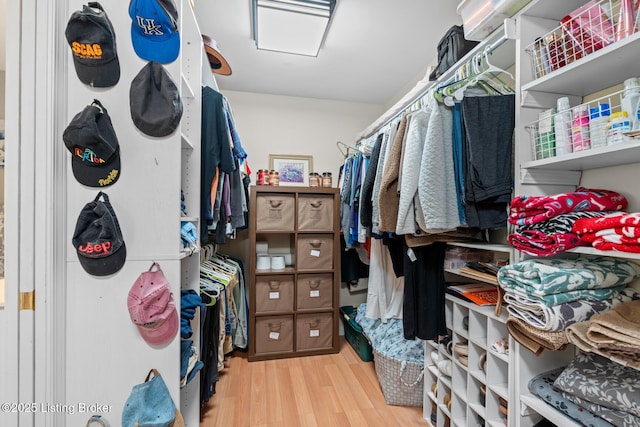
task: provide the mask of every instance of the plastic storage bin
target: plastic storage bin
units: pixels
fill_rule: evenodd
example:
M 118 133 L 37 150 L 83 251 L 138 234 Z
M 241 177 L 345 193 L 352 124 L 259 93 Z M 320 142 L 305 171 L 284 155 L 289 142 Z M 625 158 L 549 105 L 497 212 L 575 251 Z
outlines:
M 354 349 L 361 359 L 366 362 L 373 361 L 373 354 L 371 345 L 365 336 L 361 327 L 355 320 L 355 315 L 356 309 L 352 306 L 342 306 L 340 309 L 340 313 L 343 320 L 344 330 L 346 339 Z
M 457 13 L 461 16 L 463 23 L 465 36 L 466 40 L 482 41 L 502 24 L 505 18 L 511 17 L 532 0 L 462 0 L 457 7 Z

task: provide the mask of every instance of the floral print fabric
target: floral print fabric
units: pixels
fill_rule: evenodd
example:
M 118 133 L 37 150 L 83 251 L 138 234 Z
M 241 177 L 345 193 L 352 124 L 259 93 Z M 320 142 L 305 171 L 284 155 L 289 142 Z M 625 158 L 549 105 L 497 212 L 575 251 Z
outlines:
M 389 319 L 387 323 L 383 323 L 378 319 L 373 319 L 366 317 L 366 304 L 363 303 L 358 306 L 355 320 L 362 328 L 364 333 L 370 341 L 373 348 L 384 355 L 398 360 L 416 363 L 424 367 L 424 341 L 420 339 L 408 340 L 404 338 L 403 324 L 402 319 Z
M 640 292 L 632 288 L 625 288 L 612 299 L 600 300 L 578 300 L 549 307 L 539 301 L 531 299 L 510 293 L 505 294 L 504 298 L 509 313 L 536 328 L 546 331 L 562 331 L 572 324 L 589 320 L 593 315 L 604 312 L 621 303 L 640 299 Z
M 601 356 L 591 353 L 584 353 L 580 352 L 558 377 L 554 382 L 555 386 L 564 392 L 564 396 L 575 402 L 579 401 L 587 405 L 587 410 L 589 405 L 593 404 L 619 412 L 615 420 L 609 419 L 615 426 L 640 426 L 640 371 L 621 365 Z
M 609 427 L 613 425 L 607 421 L 564 397 L 562 391 L 555 387 L 553 383 L 564 368 L 560 368 L 549 372 L 543 373 L 531 379 L 528 385 L 530 392 L 540 398 L 553 407 L 585 426 L 592 427 Z
M 640 266 L 632 262 L 620 259 L 604 257 L 581 256 L 574 259 L 534 259 L 508 265 L 501 268 L 498 272 L 497 278 L 500 285 L 505 291 L 540 301 L 550 306 L 582 299 L 599 300 L 613 298 L 624 286 L 640 276 Z

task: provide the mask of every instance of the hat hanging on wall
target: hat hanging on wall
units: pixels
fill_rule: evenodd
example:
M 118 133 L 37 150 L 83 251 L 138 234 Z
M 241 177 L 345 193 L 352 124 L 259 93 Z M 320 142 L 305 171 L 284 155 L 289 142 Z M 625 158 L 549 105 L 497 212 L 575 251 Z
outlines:
M 118 221 L 107 194 L 99 192 L 95 199 L 84 206 L 78 218 L 72 241 L 75 248 L 81 265 L 85 271 L 94 276 L 105 276 L 113 274 L 119 271 L 125 263 L 126 255 L 126 247 Z
M 129 291 L 127 303 L 131 320 L 136 325 L 141 336 L 149 344 L 155 346 L 165 345 L 175 337 L 178 331 L 179 319 L 170 286 L 159 265 L 154 262 L 148 270 L 140 274 Z
M 217 45 L 217 42 L 210 37 L 206 35 L 202 34 L 202 38 L 204 43 L 204 48 L 208 58 L 212 72 L 217 74 L 224 75 L 231 75 L 232 71 L 230 65 L 221 53 Z
M 174 61 L 178 56 L 180 48 L 180 38 L 178 26 L 178 12 L 174 0 L 130 0 L 129 14 L 132 21 L 131 32 L 132 44 L 136 53 L 139 57 L 148 61 L 156 61 L 162 63 L 169 63 Z
M 93 102 L 74 117 L 63 133 L 63 140 L 66 147 L 72 155 L 72 168 L 74 176 L 79 183 L 91 187 L 104 187 L 114 184 L 120 177 L 121 166 L 119 142 L 113 128 L 111 120 L 104 106 L 95 98 Z
M 137 128 L 148 136 L 161 137 L 170 135 L 178 128 L 183 112 L 183 106 L 177 86 L 170 75 L 160 63 L 152 61 L 145 65 L 132 81 L 130 89 L 130 108 L 132 120 Z
M 87 5 L 83 5 L 82 10 L 76 11 L 72 14 L 65 30 L 65 36 L 71 48 L 74 64 L 78 78 L 85 84 L 95 87 L 113 87 L 120 79 L 120 68 L 117 53 L 115 32 L 111 23 L 100 3 L 90 1 Z

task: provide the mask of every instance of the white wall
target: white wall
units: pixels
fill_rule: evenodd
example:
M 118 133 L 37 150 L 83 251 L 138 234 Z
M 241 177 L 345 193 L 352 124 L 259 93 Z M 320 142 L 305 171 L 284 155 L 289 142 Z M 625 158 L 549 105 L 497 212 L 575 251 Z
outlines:
M 333 186 L 337 186 L 339 168 L 345 159 L 336 146 L 337 140 L 354 146 L 356 136 L 384 112 L 384 107 L 380 105 L 364 104 L 283 96 L 220 90 L 230 102 L 243 146 L 248 154 L 248 163 L 252 171 L 252 184 L 255 184 L 257 169 L 268 168 L 269 154 L 296 154 L 313 156 L 314 170 L 319 173 L 329 171 L 333 173 Z M 221 251 L 246 259 L 249 245 L 247 232 L 239 232 L 237 241 L 232 241 Z M 340 292 L 340 305 L 351 305 L 366 301 L 366 292 L 350 293 L 343 283 Z M 218 77 L 219 84 L 225 77 Z
M 269 167 L 269 154 L 295 154 L 312 155 L 315 172 L 332 172 L 334 187 L 337 182 L 339 169 L 344 159 L 336 146 L 337 140 L 351 145 L 355 144 L 355 137 L 384 111 L 382 106 L 376 105 L 313 99 L 221 90 L 228 99 L 232 108 L 243 146 L 249 154 L 248 161 L 253 173 L 252 182 L 255 183 L 257 170 Z M 224 77 L 219 77 L 220 84 Z

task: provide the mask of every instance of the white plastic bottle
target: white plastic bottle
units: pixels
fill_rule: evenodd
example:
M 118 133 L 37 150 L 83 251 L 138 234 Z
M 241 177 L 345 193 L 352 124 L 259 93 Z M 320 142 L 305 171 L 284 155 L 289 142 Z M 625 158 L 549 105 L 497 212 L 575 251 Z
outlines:
M 569 101 L 568 97 L 562 97 L 557 100 L 557 113 L 554 119 L 555 145 L 555 151 L 558 156 L 573 152 L 572 143 L 572 118 Z
M 590 132 L 591 148 L 594 148 L 607 146 L 607 127 L 609 123 L 609 119 L 611 114 L 610 105 L 607 103 L 601 103 L 594 108 L 590 108 L 590 115 L 589 128 Z
M 620 111 L 612 114 L 610 118 L 609 123 L 607 127 L 607 141 L 608 145 L 613 145 L 619 143 L 626 141 L 625 140 L 624 132 L 631 130 L 631 124 L 627 116 L 626 111 Z
M 622 111 L 626 112 L 631 124 L 632 130 L 640 129 L 640 121 L 638 118 L 640 107 L 640 83 L 637 78 L 629 78 L 624 81 L 624 90 L 622 95 L 621 104 Z

